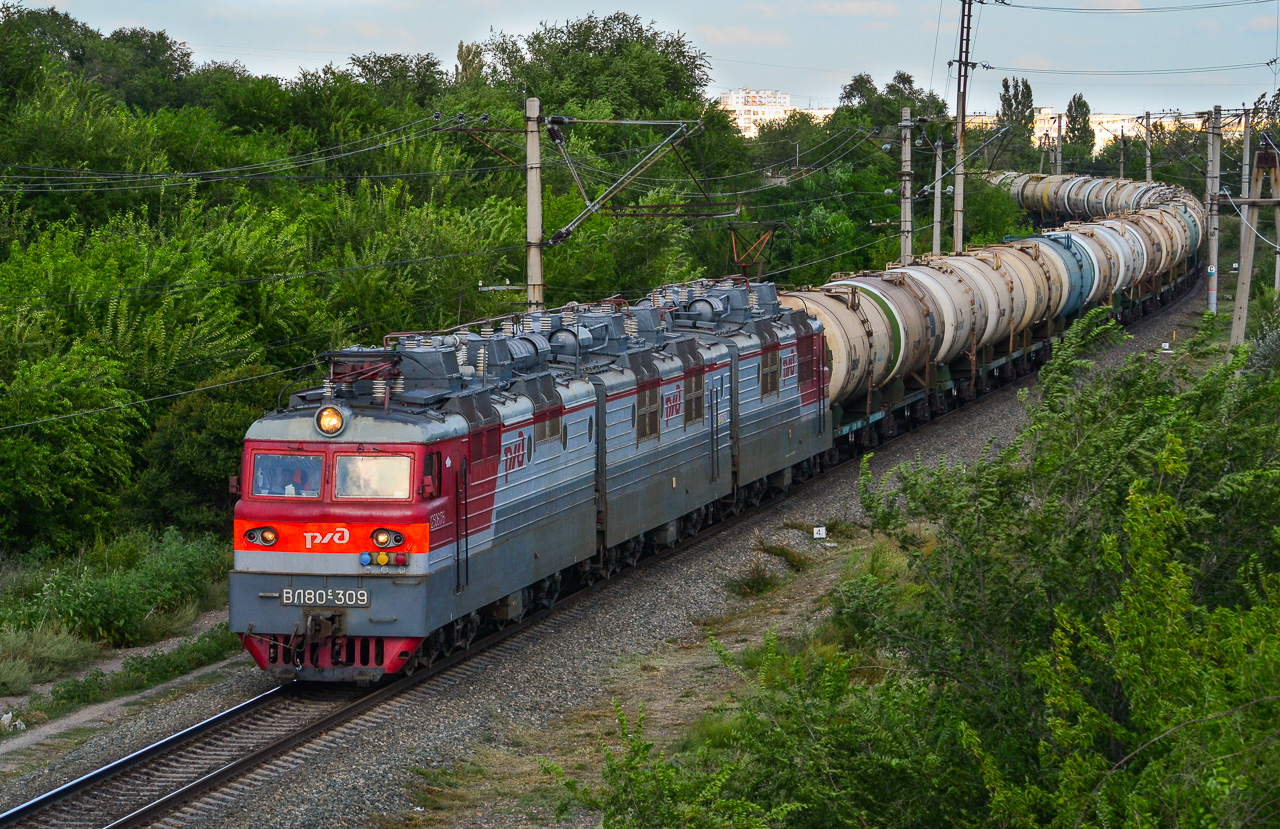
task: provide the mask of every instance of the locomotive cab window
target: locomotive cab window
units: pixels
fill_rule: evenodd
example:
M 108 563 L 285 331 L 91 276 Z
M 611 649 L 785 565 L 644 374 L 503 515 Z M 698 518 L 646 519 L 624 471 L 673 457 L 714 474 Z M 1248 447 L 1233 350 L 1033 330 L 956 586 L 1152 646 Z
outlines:
M 306 455 L 255 453 L 253 457 L 252 494 L 258 496 L 295 497 L 307 497 L 318 498 L 320 494 L 323 464 L 321 455 Z
M 420 495 L 425 501 L 438 497 L 441 491 L 440 486 L 440 453 L 427 453 L 425 467 L 423 471 L 422 484 Z
M 411 458 L 404 456 L 381 457 L 340 455 L 336 459 L 334 496 L 339 499 L 376 499 L 405 500 L 410 497 L 411 485 Z

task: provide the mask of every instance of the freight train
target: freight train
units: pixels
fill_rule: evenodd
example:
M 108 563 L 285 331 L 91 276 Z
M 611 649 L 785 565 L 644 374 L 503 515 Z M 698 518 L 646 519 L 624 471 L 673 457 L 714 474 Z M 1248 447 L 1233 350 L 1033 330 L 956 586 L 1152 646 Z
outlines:
M 259 666 L 283 682 L 295 679 L 367 682 L 422 666 L 469 644 L 483 630 L 509 625 L 555 601 L 565 582 L 592 583 L 812 475 L 838 460 L 1034 368 L 1073 319 L 1102 304 L 1127 321 L 1185 290 L 1196 273 L 1205 215 L 1199 203 L 1181 189 L 1112 179 L 1009 174 L 993 178 L 1033 212 L 1089 220 L 957 255 L 890 265 L 883 271 L 836 275 L 824 286 L 779 294 L 774 285 L 736 277 L 661 287 L 634 304 L 618 299 L 491 320 L 444 333 L 397 332 L 377 347 L 353 347 L 320 355 L 329 370 L 322 386 L 292 393 L 287 406 L 264 416 L 247 430 L 235 514 L 229 621 Z

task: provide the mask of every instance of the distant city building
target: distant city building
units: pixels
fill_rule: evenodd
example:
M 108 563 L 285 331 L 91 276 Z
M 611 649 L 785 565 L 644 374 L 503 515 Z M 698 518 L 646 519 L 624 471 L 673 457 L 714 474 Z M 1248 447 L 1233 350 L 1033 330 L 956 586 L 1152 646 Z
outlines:
M 1095 138 L 1093 151 L 1096 155 L 1106 144 L 1123 136 L 1141 143 L 1145 138 L 1144 116 L 1138 114 L 1102 113 L 1094 112 L 1089 115 Z M 1034 140 L 1037 145 L 1046 139 L 1051 142 L 1057 138 L 1057 114 L 1052 107 L 1035 107 Z M 974 113 L 966 116 L 966 124 L 975 127 L 991 127 L 996 124 L 998 116 L 990 113 Z M 1239 137 L 1241 130 L 1240 122 L 1222 123 L 1223 137 Z M 1174 129 L 1175 121 L 1172 117 L 1152 114 L 1152 125 L 1162 121 L 1166 129 Z M 1199 120 L 1192 115 L 1183 117 L 1184 123 L 1193 129 L 1199 128 Z M 1064 112 L 1062 129 L 1065 137 L 1067 119 Z
M 743 88 L 723 93 L 719 97 L 719 103 L 731 116 L 739 129 L 745 137 L 752 138 L 758 134 L 759 126 L 767 121 L 784 120 L 794 112 L 801 112 L 809 114 L 819 121 L 823 121 L 835 111 L 829 108 L 801 108 L 792 106 L 790 93 L 773 90 L 758 90 Z

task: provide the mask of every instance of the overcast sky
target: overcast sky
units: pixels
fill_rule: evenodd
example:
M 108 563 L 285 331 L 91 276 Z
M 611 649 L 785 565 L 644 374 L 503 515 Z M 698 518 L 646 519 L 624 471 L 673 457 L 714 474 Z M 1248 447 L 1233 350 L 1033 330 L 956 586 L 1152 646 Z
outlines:
M 973 58 L 998 68 L 974 70 L 969 111 L 994 111 L 1001 77 L 1027 70 L 1105 70 L 1105 75 L 1028 74 L 1037 105 L 1063 110 L 1072 93 L 1083 92 L 1095 112 L 1192 111 L 1214 105 L 1238 106 L 1276 88 L 1276 74 L 1267 66 L 1184 75 L 1135 75 L 1130 72 L 1266 63 L 1280 52 L 1280 0 L 1009 0 L 1015 4 L 1083 8 L 1129 9 L 1231 3 L 1240 5 L 1157 14 L 1074 14 L 991 5 L 976 5 Z M 574 0 L 527 3 L 501 0 L 55 0 L 51 4 L 107 34 L 118 27 L 137 26 L 161 30 L 192 47 L 196 60 L 240 61 L 253 72 L 292 78 L 300 68 L 344 63 L 350 55 L 371 52 L 431 52 L 451 67 L 459 41 L 482 41 L 493 31 L 528 33 L 539 24 L 616 11 L 616 7 Z M 919 85 L 943 91 L 954 110 L 955 84 L 946 63 L 955 56 L 960 3 L 956 0 L 828 0 L 753 3 L 722 0 L 653 0 L 626 8 L 665 29 L 683 31 L 711 57 L 713 93 L 743 86 L 784 90 L 800 105 L 834 106 L 844 83 L 854 74 L 867 71 L 882 84 L 899 68 L 913 74 Z

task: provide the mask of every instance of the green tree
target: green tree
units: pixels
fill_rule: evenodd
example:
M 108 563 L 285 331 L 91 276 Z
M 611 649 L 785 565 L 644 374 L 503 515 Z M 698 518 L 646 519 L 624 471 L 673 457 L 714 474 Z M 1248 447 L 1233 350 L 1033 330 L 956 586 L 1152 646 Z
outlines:
M 398 103 L 408 100 L 425 107 L 442 89 L 444 77 L 439 61 L 431 54 L 406 55 L 397 53 L 389 54 L 370 53 L 362 56 L 352 56 L 349 61 L 361 80 L 376 87 L 388 103 Z
M 1002 78 L 996 126 L 1009 129 L 1002 142 L 1007 148 L 1004 155 L 1015 169 L 1028 169 L 1035 164 L 1038 154 L 1035 147 L 1034 123 L 1035 111 L 1032 92 L 1028 79 Z
M 864 118 L 866 123 L 873 127 L 886 128 L 897 124 L 901 119 L 901 108 L 910 106 L 913 117 L 937 118 L 946 114 L 946 104 L 934 91 L 921 89 L 915 85 L 913 76 L 903 71 L 897 71 L 883 89 L 878 89 L 871 74 L 862 73 L 853 77 L 841 90 L 840 107 L 847 108 Z
M 467 43 L 459 41 L 456 57 L 457 62 L 454 69 L 454 82 L 460 85 L 469 86 L 483 81 L 484 63 L 484 47 L 478 43 Z
M 0 465 L 6 472 L 6 485 L 0 489 L 0 545 L 11 547 L 44 541 L 63 551 L 91 541 L 95 532 L 109 525 L 117 505 L 120 491 L 133 472 L 129 449 L 137 424 L 136 412 L 118 407 L 130 399 L 127 391 L 119 387 L 120 367 L 92 354 L 87 348 L 77 347 L 69 353 L 20 364 L 11 378 L 0 383 L 0 428 Z M 96 410 L 101 412 L 59 419 L 66 415 Z
M 1087 161 L 1092 157 L 1095 140 L 1095 134 L 1090 121 L 1091 109 L 1081 93 L 1076 93 L 1070 100 L 1067 107 L 1063 154 L 1064 162 L 1072 165 L 1072 169 L 1076 169 L 1076 165 Z
M 710 78 L 706 56 L 682 34 L 662 31 L 651 22 L 645 25 L 639 16 L 617 12 L 602 18 L 593 14 L 558 26 L 542 23 L 536 31 L 527 35 L 494 34 L 484 45 L 494 79 L 519 94 L 541 98 L 543 109 L 548 112 L 596 101 L 606 102 L 617 118 L 635 118 L 663 113 L 698 100 Z

